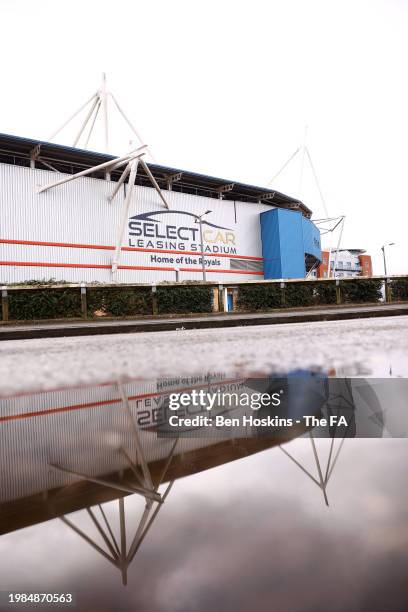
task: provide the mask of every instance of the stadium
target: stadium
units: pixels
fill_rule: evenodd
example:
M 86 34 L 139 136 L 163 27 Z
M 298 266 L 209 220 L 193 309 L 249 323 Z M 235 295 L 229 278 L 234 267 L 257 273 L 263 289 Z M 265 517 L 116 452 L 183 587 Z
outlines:
M 74 283 L 81 282 L 159 283 L 165 281 L 209 280 L 219 283 L 282 278 L 303 278 L 322 261 L 319 228 L 311 221 L 312 211 L 300 201 L 277 191 L 145 162 L 146 147 L 140 147 L 121 157 L 8 135 L 0 134 L 1 216 L 1 284 L 34 280 L 55 279 Z

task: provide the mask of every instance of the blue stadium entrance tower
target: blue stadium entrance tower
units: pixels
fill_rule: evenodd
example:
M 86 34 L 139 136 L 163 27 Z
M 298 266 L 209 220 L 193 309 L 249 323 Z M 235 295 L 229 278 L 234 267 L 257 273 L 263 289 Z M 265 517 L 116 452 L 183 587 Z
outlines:
M 322 257 L 321 253 L 320 234 L 319 230 L 311 220 L 303 216 L 301 212 L 279 208 L 275 208 L 260 214 L 261 226 L 262 254 L 264 261 L 264 279 L 275 279 L 304 278 L 308 272 L 320 262 Z

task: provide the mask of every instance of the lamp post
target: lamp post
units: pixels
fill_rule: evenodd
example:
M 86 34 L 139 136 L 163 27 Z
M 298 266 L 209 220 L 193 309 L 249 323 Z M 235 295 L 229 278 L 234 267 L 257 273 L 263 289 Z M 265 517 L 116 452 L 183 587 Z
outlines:
M 388 246 L 392 246 L 396 244 L 392 242 L 393 243 L 385 243 L 381 248 L 383 255 L 384 271 L 384 275 L 387 276 L 386 258 L 385 251 L 385 247 Z
M 202 224 L 202 220 L 204 216 L 211 213 L 213 211 L 209 210 L 208 210 L 201 215 L 197 215 L 197 216 L 194 222 L 199 223 L 200 231 L 201 252 L 202 264 L 202 268 L 203 280 L 205 283 L 206 279 L 206 274 L 204 256 L 204 246 L 203 237 Z

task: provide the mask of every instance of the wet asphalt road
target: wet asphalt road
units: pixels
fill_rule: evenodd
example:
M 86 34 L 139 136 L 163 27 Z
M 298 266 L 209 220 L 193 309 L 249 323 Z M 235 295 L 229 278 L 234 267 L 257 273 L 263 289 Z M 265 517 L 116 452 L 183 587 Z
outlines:
M 219 372 L 236 375 L 263 374 L 289 371 L 297 368 L 334 369 L 337 375 L 382 376 L 408 376 L 408 316 L 386 318 L 260 326 L 197 330 L 185 330 L 148 333 L 105 335 L 84 337 L 13 340 L 0 343 L 0 394 L 4 396 L 19 393 L 132 379 L 166 377 Z

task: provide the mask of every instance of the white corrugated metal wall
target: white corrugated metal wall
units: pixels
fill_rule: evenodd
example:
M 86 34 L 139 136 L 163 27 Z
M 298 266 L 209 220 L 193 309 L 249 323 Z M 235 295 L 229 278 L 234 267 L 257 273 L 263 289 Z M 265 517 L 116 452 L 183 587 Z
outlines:
M 130 466 L 121 448 L 125 449 L 130 457 L 136 459 L 136 447 L 133 427 L 116 385 L 103 385 L 87 388 L 44 392 L 31 395 L 0 399 L 0 432 L 2 442 L 0 448 L 0 503 L 13 500 L 81 480 L 81 477 L 72 476 L 50 467 L 51 462 L 73 471 L 93 476 L 116 472 Z M 154 423 L 153 411 L 164 402 L 169 393 L 191 389 L 195 382 L 186 380 L 181 386 L 177 383 L 166 388 L 165 394 L 158 390 L 158 381 L 128 383 L 123 386 L 133 416 L 140 425 L 140 437 L 146 460 L 150 462 L 167 457 L 175 438 L 159 438 L 154 430 L 148 430 Z M 242 427 L 224 435 L 214 431 L 214 437 L 179 438 L 176 455 L 217 443 L 241 432 L 243 436 L 247 436 L 250 428 Z M 214 385 L 233 393 L 243 381 L 226 382 Z M 149 423 L 139 420 L 149 413 Z
M 2 212 L 0 226 L 1 252 L 0 283 L 53 278 L 75 282 L 112 282 L 111 267 L 121 211 L 124 199 L 123 189 L 111 204 L 106 198 L 113 190 L 116 183 L 84 177 L 39 194 L 37 187 L 64 177 L 59 173 L 4 164 L 0 164 L 0 199 Z M 209 272 L 207 280 L 225 282 L 248 279 L 262 279 L 262 255 L 259 214 L 271 208 L 267 205 L 219 200 L 171 191 L 165 191 L 171 209 L 180 213 L 161 216 L 157 225 L 161 229 L 167 225 L 199 229 L 193 218 L 182 213 L 186 212 L 201 214 L 209 209 L 213 212 L 207 217 L 209 222 L 230 231 L 233 235 L 236 267 L 247 258 L 253 272 L 231 270 L 229 254 L 206 256 Z M 174 266 L 181 268 L 180 280 L 201 280 L 202 274 L 197 256 L 194 263 L 187 263 L 182 248 L 178 254 L 170 244 L 170 254 L 164 252 L 145 237 L 141 244 L 129 235 L 129 229 L 126 223 L 122 246 L 129 249 L 129 238 L 137 249 L 122 251 L 120 265 L 130 267 L 118 270 L 118 282 L 159 282 L 163 280 L 175 280 Z M 128 216 L 165 210 L 156 192 L 151 188 L 136 186 Z M 221 239 L 215 246 L 224 247 L 225 230 L 221 230 Z M 190 242 L 178 242 L 187 252 L 191 246 Z M 204 229 L 215 235 L 218 230 L 204 225 Z M 159 262 L 158 257 L 166 259 Z

